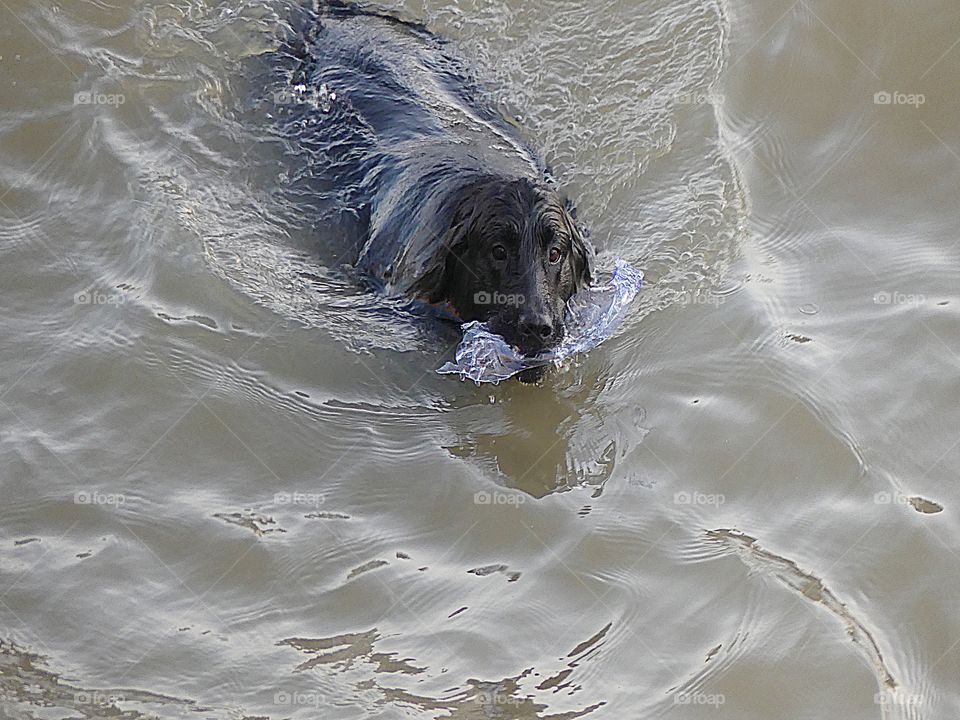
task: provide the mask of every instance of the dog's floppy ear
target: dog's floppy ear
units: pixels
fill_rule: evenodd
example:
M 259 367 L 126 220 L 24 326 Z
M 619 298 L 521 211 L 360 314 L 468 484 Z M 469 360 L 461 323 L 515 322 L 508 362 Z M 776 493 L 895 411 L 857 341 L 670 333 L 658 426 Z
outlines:
M 415 295 L 431 303 L 443 302 L 451 296 L 450 279 L 453 275 L 452 270 L 455 263 L 462 262 L 459 258 L 465 249 L 469 223 L 468 219 L 458 219 L 436 243 L 431 256 L 420 268 L 420 273 L 414 281 L 412 289 Z
M 564 208 L 563 219 L 571 240 L 570 261 L 578 291 L 588 286 L 592 281 L 591 265 L 594 252 L 587 238 L 586 230 L 580 226 L 576 219 L 577 215 L 576 208 L 569 199 L 564 199 Z
M 434 217 L 437 238 L 432 245 L 430 257 L 419 265 L 419 270 L 413 287 L 418 296 L 432 303 L 453 299 L 466 288 L 452 287 L 451 282 L 465 273 L 475 276 L 473 270 L 465 264 L 470 235 L 488 225 L 491 197 L 500 189 L 500 182 L 488 176 L 480 176 L 471 179 L 447 195 Z
M 470 195 L 466 188 L 450 190 L 446 183 L 447 178 L 439 175 L 393 203 L 382 203 L 390 209 L 377 218 L 376 230 L 384 235 L 379 245 L 393 248 L 394 255 L 391 259 L 389 292 L 434 303 L 448 298 L 450 291 L 451 269 L 465 251 L 476 203 L 469 201 Z

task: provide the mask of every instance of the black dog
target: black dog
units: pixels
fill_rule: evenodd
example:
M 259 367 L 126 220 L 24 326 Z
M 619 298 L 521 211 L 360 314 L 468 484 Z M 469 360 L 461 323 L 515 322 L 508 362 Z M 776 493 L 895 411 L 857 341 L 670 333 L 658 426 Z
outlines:
M 482 100 L 482 91 L 440 40 L 424 28 L 382 13 L 339 2 L 327 2 L 300 18 L 297 36 L 285 48 L 299 63 L 292 79 L 294 89 L 318 99 L 322 117 L 309 138 L 309 148 L 323 158 L 319 174 L 357 235 L 354 264 L 370 276 L 379 290 L 444 306 L 463 321 L 482 320 L 527 355 L 555 346 L 562 339 L 565 302 L 590 280 L 590 251 L 570 205 L 552 186 L 544 167 L 521 141 L 514 127 Z M 526 379 L 536 379 L 540 373 L 528 373 Z

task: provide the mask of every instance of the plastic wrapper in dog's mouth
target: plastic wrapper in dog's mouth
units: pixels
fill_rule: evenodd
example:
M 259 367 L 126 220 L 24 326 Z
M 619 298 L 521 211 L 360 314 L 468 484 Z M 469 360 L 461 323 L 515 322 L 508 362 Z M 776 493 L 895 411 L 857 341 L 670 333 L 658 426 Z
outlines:
M 589 351 L 614 334 L 639 291 L 643 280 L 643 273 L 622 260 L 617 258 L 609 283 L 592 286 L 576 294 L 568 301 L 565 318 L 565 336 L 557 347 L 535 356 L 525 356 L 502 337 L 491 332 L 484 324 L 477 321 L 465 323 L 462 327 L 464 336 L 456 351 L 456 361 L 447 363 L 436 371 L 441 374 L 453 374 L 477 383 L 498 383 L 520 373 L 550 365 L 558 365 L 572 356 Z

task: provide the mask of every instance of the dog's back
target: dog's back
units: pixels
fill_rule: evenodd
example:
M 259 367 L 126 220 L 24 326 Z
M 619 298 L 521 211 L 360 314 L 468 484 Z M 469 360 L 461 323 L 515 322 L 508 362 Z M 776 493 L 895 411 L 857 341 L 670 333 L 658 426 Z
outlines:
M 319 118 L 303 141 L 311 151 L 324 157 L 321 181 L 335 192 L 345 212 L 357 214 L 364 237 L 357 238 L 356 261 L 389 292 L 408 292 L 411 280 L 423 271 L 423 264 L 434 254 L 431 245 L 452 220 L 443 202 L 481 177 L 492 175 L 541 181 L 545 171 L 511 125 L 483 101 L 481 91 L 443 41 L 422 26 L 345 3 L 326 2 L 315 12 L 304 11 L 296 22 L 297 34 L 283 50 L 298 63 L 290 87 L 320 98 Z

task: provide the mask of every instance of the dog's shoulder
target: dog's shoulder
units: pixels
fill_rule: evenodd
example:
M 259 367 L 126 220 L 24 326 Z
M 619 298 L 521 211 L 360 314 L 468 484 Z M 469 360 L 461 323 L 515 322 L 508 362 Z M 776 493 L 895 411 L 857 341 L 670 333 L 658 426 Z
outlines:
M 326 98 L 336 96 L 306 141 L 313 152 L 325 157 L 326 181 L 341 189 L 341 199 L 362 210 L 368 224 L 365 237 L 359 238 L 357 263 L 386 293 L 408 294 L 419 278 L 428 272 L 453 222 L 453 215 L 472 179 L 486 177 L 543 179 L 546 170 L 533 149 L 524 141 L 518 124 L 496 109 L 496 103 L 458 53 L 455 46 L 420 23 L 409 21 L 376 7 L 335 0 L 325 0 L 312 8 L 302 9 L 289 24 L 294 36 L 286 45 L 286 52 L 300 63 L 290 82 Z

